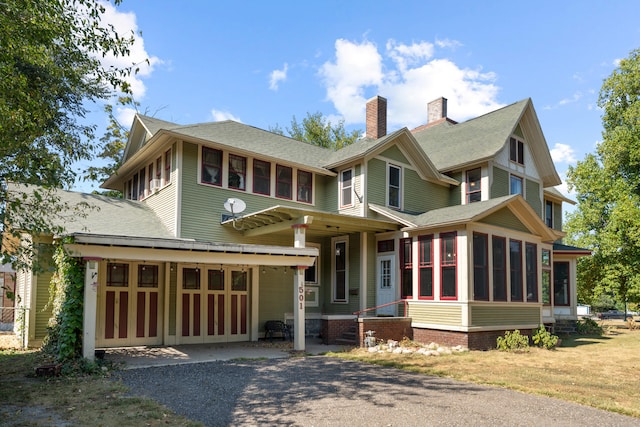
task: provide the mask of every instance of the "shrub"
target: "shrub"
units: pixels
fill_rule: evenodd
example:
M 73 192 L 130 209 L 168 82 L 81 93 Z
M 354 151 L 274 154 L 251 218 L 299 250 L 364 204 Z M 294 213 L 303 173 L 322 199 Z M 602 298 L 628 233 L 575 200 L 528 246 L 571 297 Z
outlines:
M 526 352 L 529 348 L 529 338 L 526 336 L 521 334 L 519 330 L 514 330 L 513 332 L 509 331 L 506 331 L 504 337 L 497 337 L 497 349 L 501 351 Z
M 596 321 L 592 319 L 587 317 L 583 317 L 580 321 L 577 322 L 577 330 L 578 334 L 585 335 L 601 335 L 604 333 L 603 329 Z
M 538 329 L 534 333 L 532 336 L 532 340 L 535 345 L 542 348 L 547 349 L 552 349 L 557 345 L 558 341 L 558 336 L 552 334 L 543 326 L 545 325 L 540 325 Z

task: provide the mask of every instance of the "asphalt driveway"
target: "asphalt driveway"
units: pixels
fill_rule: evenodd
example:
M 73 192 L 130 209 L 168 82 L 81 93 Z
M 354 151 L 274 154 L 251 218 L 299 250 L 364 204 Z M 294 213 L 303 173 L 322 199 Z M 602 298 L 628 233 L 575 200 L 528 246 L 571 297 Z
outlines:
M 134 395 L 142 395 L 156 400 L 179 414 L 208 426 L 245 426 L 249 425 L 292 426 L 527 426 L 640 426 L 640 420 L 554 399 L 530 395 L 498 388 L 487 387 L 324 356 L 281 359 L 221 361 L 127 370 L 117 374 Z

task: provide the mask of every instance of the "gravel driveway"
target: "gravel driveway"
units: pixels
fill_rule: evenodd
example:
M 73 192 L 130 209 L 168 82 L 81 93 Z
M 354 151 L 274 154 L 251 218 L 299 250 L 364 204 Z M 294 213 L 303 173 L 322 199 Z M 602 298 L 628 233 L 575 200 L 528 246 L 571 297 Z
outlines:
M 209 426 L 271 425 L 292 426 L 475 426 L 640 426 L 640 419 L 619 415 L 553 399 L 525 394 L 498 388 L 487 387 L 329 357 L 317 356 L 285 359 L 222 361 L 128 370 L 117 374 L 134 395 L 141 395 L 154 399 L 181 415 Z

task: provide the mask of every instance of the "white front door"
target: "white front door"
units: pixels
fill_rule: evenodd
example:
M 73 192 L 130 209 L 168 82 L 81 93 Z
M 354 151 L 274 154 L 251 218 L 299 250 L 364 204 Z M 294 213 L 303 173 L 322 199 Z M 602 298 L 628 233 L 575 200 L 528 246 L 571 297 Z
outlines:
M 376 306 L 379 307 L 376 312 L 379 315 L 388 315 L 395 316 L 397 312 L 396 304 L 380 307 L 382 305 L 391 303 L 397 300 L 396 293 L 396 280 L 395 255 L 387 255 L 377 257 L 377 278 L 376 301 Z

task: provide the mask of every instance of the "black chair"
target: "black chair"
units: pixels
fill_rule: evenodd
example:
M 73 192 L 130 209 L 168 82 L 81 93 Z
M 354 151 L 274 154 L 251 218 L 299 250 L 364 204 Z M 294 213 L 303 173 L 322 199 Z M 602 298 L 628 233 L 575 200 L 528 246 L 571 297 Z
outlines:
M 273 334 L 280 334 L 283 340 L 289 339 L 290 340 L 292 339 L 292 335 L 290 329 L 283 321 L 275 320 L 265 321 L 265 327 L 264 325 L 265 333 L 265 339 L 272 341 L 275 335 Z

